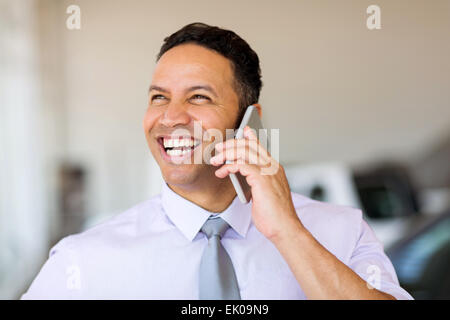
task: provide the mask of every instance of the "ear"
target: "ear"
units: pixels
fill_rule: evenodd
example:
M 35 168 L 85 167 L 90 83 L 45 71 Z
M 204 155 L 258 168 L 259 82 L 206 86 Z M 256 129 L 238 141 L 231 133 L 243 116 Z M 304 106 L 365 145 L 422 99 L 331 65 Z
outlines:
M 262 108 L 260 104 L 258 103 L 256 103 L 252 105 L 257 109 L 257 110 L 260 117 L 262 117 Z

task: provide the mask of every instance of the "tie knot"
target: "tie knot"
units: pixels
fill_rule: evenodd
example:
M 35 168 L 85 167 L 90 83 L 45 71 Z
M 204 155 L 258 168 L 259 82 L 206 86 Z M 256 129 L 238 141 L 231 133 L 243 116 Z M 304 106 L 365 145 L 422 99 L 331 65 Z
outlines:
M 204 224 L 201 229 L 201 230 L 207 237 L 209 239 L 213 236 L 214 236 L 218 235 L 220 239 L 221 238 L 229 227 L 230 227 L 226 221 L 219 217 L 210 217 Z

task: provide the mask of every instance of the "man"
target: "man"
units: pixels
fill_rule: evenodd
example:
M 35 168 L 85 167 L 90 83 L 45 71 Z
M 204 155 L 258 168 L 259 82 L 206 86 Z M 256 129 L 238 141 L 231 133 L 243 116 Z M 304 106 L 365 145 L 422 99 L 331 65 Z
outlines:
M 261 110 L 258 100 L 262 84 L 258 57 L 245 41 L 233 32 L 199 23 L 186 26 L 166 39 L 160 51 L 149 92 L 149 105 L 144 120 L 145 133 L 150 150 L 158 163 L 165 181 L 161 194 L 85 232 L 64 238 L 51 250 L 49 259 L 23 298 L 78 299 L 336 299 L 411 299 L 410 295 L 399 286 L 395 272 L 381 245 L 363 219 L 361 210 L 322 203 L 291 192 L 283 169 L 272 156 L 260 148 L 255 134 L 246 128 L 243 139 L 222 142 L 202 138 L 204 132 L 213 129 L 225 135 L 226 129 L 237 127 L 247 106 L 253 105 Z M 228 175 L 240 172 L 251 187 L 252 201 L 246 205 L 239 202 Z M 215 149 L 214 157 L 200 163 L 192 162 L 196 151 L 206 152 Z M 262 174 L 263 169 L 275 165 L 279 168 L 272 174 Z M 201 123 L 201 136 L 194 134 L 194 125 Z M 248 160 L 253 157 L 259 158 L 255 163 Z

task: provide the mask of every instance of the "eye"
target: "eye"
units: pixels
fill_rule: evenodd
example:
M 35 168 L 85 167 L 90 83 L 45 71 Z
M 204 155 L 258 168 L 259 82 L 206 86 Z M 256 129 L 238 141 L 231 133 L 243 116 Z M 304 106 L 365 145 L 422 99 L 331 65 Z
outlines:
M 150 102 L 153 105 L 162 105 L 166 104 L 168 99 L 164 96 L 160 94 L 156 94 L 152 96 L 151 95 Z
M 210 101 L 212 100 L 208 97 L 200 94 L 196 94 L 192 96 L 191 99 L 198 100 L 206 100 Z
M 157 99 L 159 100 L 161 100 L 166 98 L 162 95 L 160 94 L 156 94 L 151 97 L 151 101 L 153 101 Z

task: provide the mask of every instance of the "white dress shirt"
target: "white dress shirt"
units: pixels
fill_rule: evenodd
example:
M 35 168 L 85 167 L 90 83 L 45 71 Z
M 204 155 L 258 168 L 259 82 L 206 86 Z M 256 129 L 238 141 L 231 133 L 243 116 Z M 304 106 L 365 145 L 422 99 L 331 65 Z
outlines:
M 202 254 L 207 244 L 207 237 L 199 231 L 206 220 L 212 214 L 175 193 L 164 182 L 162 193 L 84 232 L 64 238 L 51 249 L 48 259 L 22 299 L 199 299 L 199 267 Z M 413 299 L 410 295 L 400 287 L 393 267 L 371 229 L 363 219 L 361 210 L 349 207 L 333 205 L 313 200 L 298 194 L 292 193 L 293 202 L 301 222 L 324 247 L 374 287 L 399 299 Z M 251 219 L 251 203 L 244 205 L 236 197 L 232 203 L 220 216 L 231 226 L 223 236 L 222 243 L 231 258 L 235 270 L 242 299 L 306 299 L 305 295 L 286 262 L 274 245 L 257 230 Z

